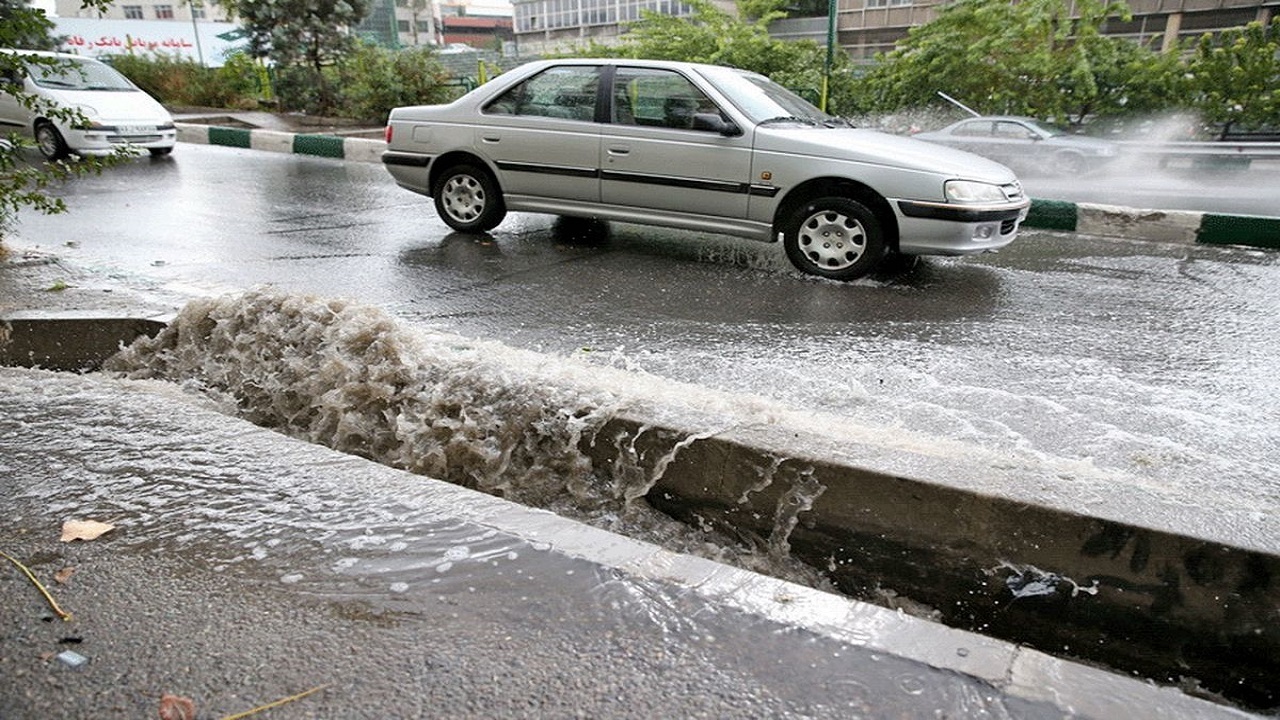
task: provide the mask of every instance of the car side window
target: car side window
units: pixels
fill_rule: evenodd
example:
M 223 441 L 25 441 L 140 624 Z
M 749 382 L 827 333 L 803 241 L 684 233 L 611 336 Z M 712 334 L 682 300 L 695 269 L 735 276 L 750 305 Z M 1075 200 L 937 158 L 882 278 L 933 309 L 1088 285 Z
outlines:
M 1008 139 L 1026 140 L 1032 139 L 1033 135 L 1030 130 L 1021 124 L 1008 122 L 1000 122 L 996 124 L 994 135 L 1001 138 Z
M 955 135 L 969 137 L 983 137 L 992 135 L 992 124 L 988 121 L 972 121 L 959 126 L 954 132 Z
M 616 124 L 649 126 L 693 130 L 695 117 L 700 114 L 721 117 L 721 110 L 685 77 L 673 71 L 644 68 L 622 68 L 616 70 L 611 94 L 612 102 L 611 121 Z
M 504 93 L 485 107 L 484 112 L 490 114 L 506 114 L 560 118 L 588 121 L 595 120 L 596 89 L 599 83 L 599 68 L 595 66 L 560 66 L 551 68 L 520 83 Z

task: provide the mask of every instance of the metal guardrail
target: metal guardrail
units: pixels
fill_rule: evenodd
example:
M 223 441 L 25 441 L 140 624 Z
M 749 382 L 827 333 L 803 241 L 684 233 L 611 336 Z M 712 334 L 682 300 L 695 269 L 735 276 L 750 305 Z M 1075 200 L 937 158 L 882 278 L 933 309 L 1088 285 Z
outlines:
M 1153 142 L 1147 141 L 1121 141 L 1117 143 L 1125 153 L 1131 153 L 1179 157 L 1211 157 L 1253 159 L 1269 159 L 1280 158 L 1280 142 L 1241 142 L 1219 141 L 1204 142 L 1186 141 Z

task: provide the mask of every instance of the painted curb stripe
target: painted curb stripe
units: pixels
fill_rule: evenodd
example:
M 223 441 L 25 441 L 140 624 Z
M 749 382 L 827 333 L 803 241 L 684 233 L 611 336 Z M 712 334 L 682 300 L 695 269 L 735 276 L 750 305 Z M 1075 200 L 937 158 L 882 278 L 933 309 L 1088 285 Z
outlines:
M 1280 218 L 1210 214 L 1205 214 L 1197 235 L 1197 242 L 1205 244 L 1222 245 L 1243 245 L 1271 249 L 1280 249 Z
M 1022 225 L 1043 229 L 1056 230 L 1072 232 L 1076 231 L 1078 220 L 1078 207 L 1073 203 L 1060 201 L 1036 199 L 1033 198 L 1031 207 Z
M 214 127 L 209 127 L 208 131 L 209 135 L 209 144 L 220 145 L 247 149 L 251 147 L 250 140 L 251 136 L 248 130 L 234 128 Z
M 331 158 L 344 159 L 344 142 L 341 137 L 326 135 L 296 134 L 293 139 L 292 147 L 294 153 L 312 155 Z

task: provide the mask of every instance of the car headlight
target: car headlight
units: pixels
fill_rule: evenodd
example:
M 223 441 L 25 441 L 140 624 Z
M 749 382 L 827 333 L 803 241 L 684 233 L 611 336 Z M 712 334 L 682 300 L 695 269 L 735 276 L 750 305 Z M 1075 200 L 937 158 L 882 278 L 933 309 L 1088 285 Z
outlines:
M 1007 200 L 1001 186 L 982 182 L 963 180 L 948 180 L 944 186 L 945 196 L 949 202 L 964 203 L 999 203 Z

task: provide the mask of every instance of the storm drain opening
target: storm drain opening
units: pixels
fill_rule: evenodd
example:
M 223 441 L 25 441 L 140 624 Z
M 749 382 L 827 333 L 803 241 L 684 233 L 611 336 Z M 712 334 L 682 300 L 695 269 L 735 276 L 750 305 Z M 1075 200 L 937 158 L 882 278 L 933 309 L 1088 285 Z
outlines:
M 297 438 L 554 512 L 659 545 L 905 611 L 947 624 L 1182 688 L 1186 692 L 1255 710 L 1280 706 L 1273 679 L 1280 675 L 1280 559 L 1274 555 L 980 493 L 860 463 L 856 447 L 803 436 L 773 409 L 762 420 L 757 405 L 626 371 L 579 364 L 482 341 L 406 327 L 379 309 L 340 301 L 257 290 L 243 295 L 192 301 L 160 332 L 148 332 L 101 364 L 102 370 L 123 377 L 177 382 L 213 398 L 234 414 Z

